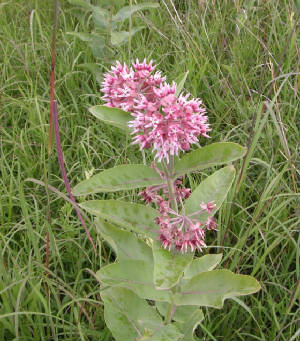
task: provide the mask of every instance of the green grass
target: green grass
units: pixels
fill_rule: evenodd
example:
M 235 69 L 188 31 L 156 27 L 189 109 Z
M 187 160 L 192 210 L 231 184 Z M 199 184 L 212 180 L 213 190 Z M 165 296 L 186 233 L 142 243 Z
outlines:
M 223 310 L 205 309 L 205 319 L 197 333 L 202 340 L 290 341 L 299 339 L 299 281 L 299 67 L 300 45 L 299 4 L 293 0 L 221 1 L 174 1 L 160 1 L 160 9 L 134 17 L 134 23 L 145 24 L 147 28 L 133 37 L 130 52 L 127 45 L 109 52 L 111 60 L 151 57 L 171 80 L 189 69 L 185 89 L 195 96 L 201 97 L 207 107 L 212 130 L 210 142 L 233 141 L 249 147 L 241 176 L 218 215 L 219 230 L 215 238 L 207 241 L 216 252 L 225 241 L 222 266 L 239 273 L 253 275 L 261 282 L 262 290 L 251 297 L 226 301 Z M 0 340 L 112 340 L 109 330 L 105 327 L 99 286 L 92 274 L 111 259 L 110 250 L 95 233 L 91 216 L 85 218 L 98 250 L 96 257 L 72 206 L 56 193 L 50 192 L 51 226 L 46 222 L 47 196 L 44 187 L 25 180 L 31 178 L 48 182 L 60 192 L 66 194 L 55 153 L 48 161 L 49 83 L 53 1 L 8 0 L 0 2 L 0 173 Z M 141 155 L 118 129 L 105 126 L 88 114 L 87 107 L 100 103 L 100 87 L 95 75 L 79 64 L 95 63 L 103 73 L 110 65 L 109 58 L 96 59 L 85 43 L 66 33 L 71 31 L 87 32 L 89 18 L 61 0 L 57 41 L 56 78 L 56 97 L 58 104 L 62 143 L 68 175 L 72 186 L 85 178 L 87 172 L 94 173 L 117 164 L 142 162 Z M 47 228 L 50 234 L 50 274 L 46 276 L 45 261 Z M 210 172 L 206 171 L 187 178 L 192 188 Z M 273 104 L 261 112 L 263 102 L 268 99 Z M 136 198 L 136 193 L 122 193 L 128 199 Z M 121 194 L 104 194 L 102 198 L 117 197 Z M 243 162 L 236 162 L 239 175 Z M 49 289 L 49 299 L 46 293 L 46 285 Z M 48 163 L 51 171 L 47 178 Z M 296 21 L 295 32 L 291 32 Z

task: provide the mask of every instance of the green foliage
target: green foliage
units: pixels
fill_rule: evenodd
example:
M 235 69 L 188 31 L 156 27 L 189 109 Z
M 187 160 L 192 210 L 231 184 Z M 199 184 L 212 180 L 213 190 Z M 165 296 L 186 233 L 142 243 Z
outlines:
M 127 43 L 135 34 L 146 27 L 143 25 L 132 27 L 132 16 L 136 13 L 142 11 L 154 9 L 159 7 L 158 3 L 145 2 L 130 6 L 125 6 L 121 8 L 114 14 L 117 7 L 122 4 L 112 1 L 107 4 L 108 9 L 100 6 L 95 6 L 84 0 L 68 0 L 70 4 L 81 7 L 86 11 L 92 13 L 92 17 L 94 24 L 95 31 L 91 33 L 69 32 L 71 34 L 88 43 L 88 44 L 92 50 L 95 57 L 103 57 L 108 56 L 106 43 L 111 42 L 108 45 L 119 47 L 120 46 Z M 122 30 L 124 22 L 124 21 L 130 20 L 128 31 Z M 100 41 L 104 44 L 97 45 Z M 101 4 L 105 7 L 105 2 Z
M 118 108 L 112 108 L 102 105 L 99 105 L 89 108 L 89 111 L 97 118 L 106 123 L 117 127 L 128 132 L 130 131 L 128 125 L 128 121 L 132 120 L 132 116 L 128 113 Z
M 133 189 L 141 187 L 151 186 L 161 184 L 162 180 L 158 173 L 153 169 L 147 166 L 143 165 L 121 165 L 104 171 L 94 176 L 89 179 L 83 181 L 75 186 L 73 190 L 73 195 L 84 195 L 101 192 L 108 192 Z
M 129 6 L 125 6 L 118 11 L 113 17 L 113 21 L 116 22 L 123 21 L 130 18 L 135 12 L 141 11 L 153 8 L 158 8 L 160 4 L 156 3 L 147 2 L 145 3 L 140 3 L 136 5 Z
M 187 280 L 184 280 L 180 288 L 180 292 L 175 293 L 174 298 L 174 303 L 177 305 L 185 305 L 206 306 L 210 307 L 221 308 L 225 299 L 237 296 L 252 294 L 260 290 L 260 285 L 252 276 L 234 274 L 228 270 L 220 269 L 222 270 L 215 270 L 208 272 L 203 272 Z
M 87 201 L 80 204 L 81 207 L 90 213 L 97 216 L 110 221 L 129 230 L 144 234 L 152 238 L 156 238 L 157 225 L 154 223 L 154 219 L 159 215 L 158 211 L 148 206 L 116 200 L 90 200 L 92 201 Z
M 194 259 L 193 260 L 185 270 L 184 273 L 184 279 L 189 279 L 200 273 L 210 271 L 214 269 L 221 261 L 222 257 L 222 254 L 207 254 L 207 255 Z
M 168 290 L 161 290 L 159 287 L 157 290 L 153 281 L 153 263 L 147 262 L 140 260 L 128 260 L 126 261 L 120 261 L 116 263 L 105 266 L 96 273 L 97 278 L 105 285 L 123 287 L 129 289 L 142 298 L 157 301 L 172 302 L 172 292 Z
M 184 86 L 184 84 L 187 78 L 189 71 L 184 72 L 182 75 L 179 76 L 174 80 L 177 85 L 175 95 L 178 96 L 179 96 L 179 95 L 182 90 Z
M 194 306 L 178 306 L 173 310 L 175 310 L 172 318 L 175 322 L 174 324 L 178 327 L 180 331 L 184 334 L 179 340 L 184 341 L 190 341 L 188 340 L 194 341 L 194 334 L 195 330 L 199 324 L 204 318 L 204 314 L 203 314 L 202 310 Z M 156 302 L 156 307 L 160 313 L 164 316 L 167 314 L 168 304 L 164 302 Z
M 227 195 L 234 180 L 235 174 L 235 170 L 233 166 L 227 166 L 217 171 L 208 177 L 202 182 L 197 187 L 192 193 L 190 197 L 185 201 L 185 205 L 184 207 L 186 214 L 191 214 L 197 211 L 199 211 L 199 207 L 202 202 L 208 202 L 212 201 L 215 203 L 216 207 L 213 212 L 214 213 L 218 210 L 224 201 Z M 206 221 L 208 215 L 206 212 L 202 212 L 197 218 L 201 221 Z
M 95 224 L 98 231 L 101 235 L 111 246 L 114 250 L 117 256 L 118 261 L 131 260 L 141 260 L 146 262 L 153 263 L 153 259 L 152 252 L 151 248 L 143 241 L 135 236 L 134 234 L 124 230 L 122 230 L 114 225 L 109 223 L 105 221 L 98 219 Z
M 157 288 L 161 290 L 169 289 L 175 286 L 178 282 L 184 270 L 193 259 L 193 253 L 183 254 L 176 252 L 171 252 L 167 250 L 162 248 L 161 243 L 155 240 L 153 243 L 154 269 L 154 283 Z
M 179 330 L 175 325 L 164 325 L 159 315 L 155 310 L 155 308 L 150 306 L 146 301 L 141 299 L 129 290 L 122 288 L 118 288 L 114 287 L 103 291 L 101 295 L 105 305 L 104 315 L 106 323 L 110 329 L 116 341 L 124 341 L 122 340 L 134 341 L 138 338 L 149 341 L 157 341 L 178 340 L 182 335 Z
M 116 238 L 116 242 L 113 246 L 117 254 L 117 262 L 101 268 L 95 275 L 103 286 L 110 286 L 112 290 L 126 289 L 122 293 L 122 298 L 113 301 L 111 295 L 106 301 L 104 297 L 106 322 L 116 339 L 120 338 L 122 328 L 126 326 L 130 332 L 132 324 L 139 323 L 134 316 L 128 320 L 121 316 L 126 302 L 131 305 L 137 304 L 138 308 L 148 310 L 147 302 L 140 299 L 152 300 L 156 302 L 155 306 L 164 317 L 172 305 L 172 319 L 176 322 L 168 326 L 177 327 L 182 333 L 180 340 L 193 340 L 193 333 L 197 326 L 203 319 L 203 313 L 198 307 L 204 306 L 221 308 L 225 299 L 257 292 L 261 287 L 252 276 L 237 275 L 227 270 L 213 270 L 221 260 L 222 255 L 209 254 L 191 261 L 193 255 L 173 254 L 163 249 L 155 241 L 153 247 L 153 255 L 155 260 L 156 249 L 166 251 L 165 257 L 172 256 L 173 264 L 169 263 L 169 269 L 165 267 L 165 275 L 167 279 L 163 286 L 156 288 L 157 280 L 155 276 L 153 260 L 149 253 L 150 247 L 128 232 L 119 230 L 111 224 L 101 223 L 103 236 L 108 240 Z M 169 276 L 173 279 L 174 275 L 180 273 L 176 271 L 176 266 L 183 267 L 186 275 L 180 281 L 176 291 L 168 289 L 166 283 L 170 283 Z M 148 328 L 149 335 L 156 335 L 156 319 L 151 313 L 148 317 L 148 321 L 154 324 Z M 137 254 L 130 252 L 136 252 L 128 248 L 136 246 Z M 189 265 L 183 264 L 185 259 L 189 259 Z M 144 335 L 145 330 L 140 331 L 140 335 Z M 139 330 L 137 324 L 134 329 Z M 132 316 L 130 312 L 126 317 Z M 102 293 L 107 293 L 107 288 Z M 174 266 L 175 261 L 179 264 Z M 114 295 L 115 291 L 110 291 Z M 118 324 L 121 329 L 117 329 Z M 140 298 L 135 297 L 134 294 Z
M 181 159 L 177 159 L 174 166 L 175 170 L 175 176 L 177 177 L 194 171 L 201 170 L 206 168 L 215 166 L 220 165 L 234 161 L 243 157 L 247 149 L 235 143 L 227 142 L 220 142 L 208 145 L 193 151 L 189 153 L 184 154 Z
M 195 341 L 194 334 L 195 331 L 197 327 L 201 322 L 204 318 L 204 315 L 202 311 L 203 310 L 197 309 L 192 312 L 193 313 L 186 312 L 186 316 L 188 316 L 188 318 L 182 323 L 178 322 L 176 325 L 180 328 L 178 329 L 185 335 L 179 340 L 182 341 Z
M 128 42 L 129 38 L 138 32 L 145 28 L 145 26 L 137 26 L 131 30 L 131 32 L 124 31 L 114 32 L 111 33 L 111 44 L 114 46 L 119 46 L 124 44 Z

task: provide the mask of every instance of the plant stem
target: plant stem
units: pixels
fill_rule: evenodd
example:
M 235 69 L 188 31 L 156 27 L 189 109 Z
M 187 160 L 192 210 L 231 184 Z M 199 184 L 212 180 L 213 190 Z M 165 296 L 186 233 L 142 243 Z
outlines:
M 174 171 L 174 156 L 170 155 L 169 159 L 169 163 L 167 165 L 163 160 L 163 165 L 166 177 L 166 179 L 168 187 L 170 206 L 174 211 L 178 213 L 178 207 L 175 195 L 174 188 L 174 175 L 173 177 Z M 166 325 L 171 323 L 172 318 L 174 311 L 174 307 L 176 306 L 172 303 L 170 303 L 168 307 L 167 313 L 165 317 L 165 323 Z M 176 286 L 172 288 L 172 293 L 175 293 L 177 289 L 177 286 Z
M 173 314 L 174 304 L 172 303 L 170 303 L 168 307 L 167 313 L 165 319 L 165 323 L 166 325 L 171 323 L 172 318 Z
M 166 177 L 167 184 L 168 188 L 169 195 L 170 205 L 173 210 L 178 213 L 178 207 L 177 202 L 175 197 L 174 186 L 173 174 L 174 172 L 174 156 L 170 156 L 169 164 L 165 164 L 164 160 L 162 164 L 164 164 L 163 165 Z
M 59 130 L 58 114 L 56 101 L 53 101 L 53 111 L 54 127 L 55 137 L 57 149 L 57 153 L 58 161 L 61 171 L 65 186 L 71 200 L 75 205 L 74 207 L 78 217 L 85 230 L 87 236 L 93 247 L 95 254 L 97 254 L 97 251 L 95 245 L 87 227 L 83 218 L 80 211 L 76 205 L 76 202 L 71 190 L 71 188 L 64 165 L 63 154 L 61 146 Z

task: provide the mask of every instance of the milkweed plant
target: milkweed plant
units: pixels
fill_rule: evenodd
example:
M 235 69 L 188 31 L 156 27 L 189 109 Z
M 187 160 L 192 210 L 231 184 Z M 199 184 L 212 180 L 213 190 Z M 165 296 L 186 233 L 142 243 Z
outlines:
M 107 326 L 116 340 L 193 341 L 195 330 L 204 318 L 201 307 L 222 308 L 225 299 L 254 293 L 260 290 L 260 285 L 253 277 L 234 273 L 225 269 L 215 269 L 221 261 L 222 254 L 202 254 L 206 247 L 205 236 L 214 232 L 218 228 L 214 216 L 226 197 L 235 177 L 235 168 L 231 165 L 225 166 L 209 176 L 192 191 L 184 186 L 184 175 L 211 167 L 229 163 L 244 156 L 246 149 L 236 143 L 224 142 L 215 143 L 189 151 L 193 145 L 199 146 L 199 138 L 207 139 L 211 130 L 202 100 L 181 92 L 186 75 L 177 83 L 169 84 L 153 64 L 138 60 L 129 67 L 118 62 L 104 76 L 102 87 L 104 105 L 100 105 L 89 108 L 92 114 L 106 123 L 116 126 L 130 133 L 134 144 L 138 145 L 140 150 L 150 149 L 154 155 L 152 164 L 126 164 L 105 170 L 78 184 L 74 189 L 74 195 L 85 195 L 101 192 L 109 192 L 141 188 L 139 195 L 144 204 L 115 200 L 94 200 L 82 202 L 80 206 L 88 212 L 96 216 L 95 224 L 99 233 L 111 245 L 116 255 L 116 261 L 101 268 L 96 274 L 101 286 L 101 297 L 104 303 L 104 315 Z

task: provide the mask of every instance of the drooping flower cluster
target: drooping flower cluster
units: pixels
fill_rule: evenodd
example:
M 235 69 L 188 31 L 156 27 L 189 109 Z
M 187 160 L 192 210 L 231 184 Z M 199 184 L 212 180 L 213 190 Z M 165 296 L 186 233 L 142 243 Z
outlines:
M 173 184 L 173 191 L 176 200 L 181 209 L 181 213 L 178 213 L 170 207 L 170 197 L 167 184 L 165 184 L 149 187 L 139 193 L 143 200 L 148 204 L 155 203 L 158 207 L 161 216 L 156 217 L 155 222 L 159 227 L 159 240 L 161 241 L 163 248 L 170 250 L 173 248 L 178 251 L 185 253 L 190 249 L 193 252 L 196 248 L 200 250 L 206 246 L 205 241 L 205 234 L 206 230 L 216 230 L 216 223 L 211 215 L 216 206 L 213 202 L 203 203 L 200 204 L 200 209 L 192 214 L 186 215 L 183 202 L 186 199 L 190 196 L 190 189 L 183 187 L 181 179 L 177 179 Z M 210 215 L 205 222 L 199 220 L 199 216 L 204 212 Z
M 190 149 L 190 145 L 198 142 L 198 136 L 210 137 L 207 134 L 210 130 L 207 120 L 206 111 L 202 105 L 202 101 L 198 99 L 188 99 L 190 94 L 176 96 L 176 83 L 168 84 L 165 81 L 165 77 L 161 77 L 161 72 L 153 72 L 155 68 L 150 61 L 148 65 L 145 60 L 141 64 L 138 60 L 129 68 L 126 64 L 122 65 L 118 62 L 112 68 L 110 72 L 105 74 L 104 80 L 102 84 L 103 99 L 109 107 L 117 107 L 130 112 L 134 119 L 129 122 L 129 126 L 132 130 L 134 144 L 139 144 L 141 149 L 152 147 L 156 153 L 155 157 L 159 162 L 164 158 L 168 163 L 170 155 L 178 155 L 179 151 L 186 151 Z

